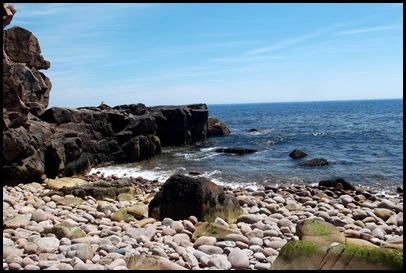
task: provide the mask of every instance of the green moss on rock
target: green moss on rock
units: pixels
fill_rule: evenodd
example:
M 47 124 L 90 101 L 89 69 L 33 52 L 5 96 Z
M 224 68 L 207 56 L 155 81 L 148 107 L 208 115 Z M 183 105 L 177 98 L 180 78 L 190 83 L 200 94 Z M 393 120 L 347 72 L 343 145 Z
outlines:
M 340 259 L 346 262 L 351 263 L 358 262 L 356 263 L 360 264 L 361 260 L 366 266 L 358 269 L 385 270 L 401 270 L 403 267 L 403 251 L 393 249 L 374 247 L 367 247 L 355 245 L 346 245 L 340 244 L 336 246 L 331 248 L 330 248 L 329 252 L 340 256 Z
M 326 251 L 326 247 L 319 244 L 313 242 L 297 241 L 292 241 L 285 244 L 281 249 L 278 256 L 272 265 L 271 270 L 311 270 L 316 269 L 317 264 L 320 264 Z

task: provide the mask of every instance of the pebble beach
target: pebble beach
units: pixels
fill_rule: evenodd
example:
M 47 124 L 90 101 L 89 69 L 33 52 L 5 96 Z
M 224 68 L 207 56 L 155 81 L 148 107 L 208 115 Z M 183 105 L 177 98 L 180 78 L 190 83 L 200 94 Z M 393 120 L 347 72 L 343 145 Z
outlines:
M 320 219 L 334 224 L 344 236 L 366 240 L 380 247 L 403 249 L 403 193 L 384 194 L 368 189 L 358 189 L 354 191 L 305 185 L 268 187 L 258 189 L 242 188 L 225 188 L 226 192 L 235 194 L 244 212 L 235 223 L 229 224 L 218 217 L 214 223 L 239 230 L 241 234 L 229 234 L 223 241 L 210 236 L 203 236 L 193 241 L 192 236 L 198 222 L 197 217 L 191 216 L 187 219 L 177 220 L 166 218 L 160 222 L 147 216 L 143 219 L 129 222 L 111 220 L 111 216 L 120 209 L 140 203 L 147 205 L 154 193 L 159 191 L 159 182 L 142 179 L 143 194 L 136 195 L 134 199 L 129 201 L 105 200 L 101 203 L 88 195 L 80 205 L 63 202 L 65 197 L 60 195 L 42 196 L 49 191 L 45 183 L 20 184 L 13 186 L 3 186 L 3 270 L 126 270 L 131 269 L 126 261 L 129 257 L 142 254 L 150 254 L 162 257 L 162 261 L 168 261 L 167 269 L 209 270 L 228 269 L 269 270 L 284 244 L 292 240 L 300 240 L 296 234 L 296 225 L 299 221 L 307 219 Z M 80 233 L 80 236 L 67 233 L 63 236 L 52 231 L 54 226 L 60 224 L 71 227 L 70 231 Z M 95 175 L 89 182 L 96 179 Z

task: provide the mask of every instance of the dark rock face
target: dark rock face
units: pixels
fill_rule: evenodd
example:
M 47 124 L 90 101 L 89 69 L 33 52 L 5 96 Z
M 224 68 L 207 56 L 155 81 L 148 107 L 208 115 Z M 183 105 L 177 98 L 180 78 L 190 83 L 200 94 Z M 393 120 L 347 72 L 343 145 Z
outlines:
M 236 148 L 219 148 L 215 150 L 216 152 L 220 153 L 224 153 L 240 155 L 249 154 L 257 152 L 257 149 L 253 149 L 238 147 L 234 147 Z
M 342 178 L 335 178 L 337 179 L 333 179 L 323 180 L 319 182 L 318 186 L 333 187 L 335 188 L 339 186 L 338 184 L 341 184 L 343 190 L 356 190 L 355 186 L 354 186 Z
M 154 117 L 158 128 L 156 134 L 160 138 L 162 146 L 176 146 L 194 143 L 207 138 L 207 130 L 208 110 L 206 104 L 194 104 L 196 105 L 176 106 L 162 106 L 148 107 L 148 111 L 150 111 Z
M 33 115 L 37 116 L 43 113 L 47 107 L 49 102 L 49 95 L 52 85 L 49 79 L 42 73 L 37 70 L 42 69 L 48 69 L 50 66 L 50 62 L 45 60 L 41 54 L 41 50 L 37 38 L 29 31 L 17 26 L 11 28 L 3 31 L 3 44 L 4 48 L 3 55 L 3 108 L 10 110 L 22 111 L 26 107 Z
M 294 159 L 299 159 L 303 158 L 307 156 L 307 153 L 304 152 L 300 150 L 296 149 L 295 149 L 289 153 L 289 156 L 293 158 Z
M 302 163 L 298 163 L 299 166 L 313 167 L 324 166 L 329 165 L 328 161 L 326 159 L 322 158 L 317 158 L 313 159 L 301 162 Z
M 222 136 L 230 134 L 231 132 L 227 125 L 222 122 L 218 122 L 220 121 L 216 118 L 208 116 L 208 127 L 207 136 L 210 137 Z
M 86 174 L 92 167 L 140 161 L 161 153 L 162 146 L 190 144 L 207 138 L 208 126 L 208 110 L 206 104 L 198 104 L 178 106 L 160 106 L 148 108 L 141 103 L 122 105 L 111 107 L 104 103 L 96 107 L 67 108 L 55 107 L 47 109 L 51 87 L 51 81 L 37 70 L 50 68 L 50 62 L 43 58 L 37 38 L 31 32 L 19 27 L 13 27 L 4 31 L 4 26 L 10 23 L 16 9 L 8 4 L 3 4 L 3 161 L 3 183 L 42 181 L 46 178 Z
M 175 174 L 166 181 L 149 205 L 149 216 L 158 220 L 162 220 L 167 217 L 176 220 L 186 219 L 193 214 L 201 221 L 213 222 L 218 217 L 230 223 L 234 222 L 238 216 L 242 214 L 242 210 L 235 196 L 230 194 L 225 193 L 223 187 L 220 186 L 207 179 L 190 177 L 178 174 Z

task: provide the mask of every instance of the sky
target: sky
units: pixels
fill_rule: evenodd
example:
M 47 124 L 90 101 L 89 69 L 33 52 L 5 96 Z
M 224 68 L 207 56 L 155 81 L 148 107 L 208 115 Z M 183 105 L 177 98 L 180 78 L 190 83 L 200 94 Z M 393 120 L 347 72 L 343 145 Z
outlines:
M 98 106 L 103 101 L 111 107 L 124 104 L 142 103 L 147 106 L 170 105 L 181 105 L 199 103 L 214 104 L 381 99 L 403 98 L 403 3 L 366 4 L 322 3 L 228 3 L 97 3 L 93 4 L 75 3 L 10 3 L 18 9 L 7 29 L 17 25 L 32 32 L 38 39 L 43 57 L 51 63 L 49 70 L 41 70 L 52 82 L 49 106 L 74 108 L 86 106 Z

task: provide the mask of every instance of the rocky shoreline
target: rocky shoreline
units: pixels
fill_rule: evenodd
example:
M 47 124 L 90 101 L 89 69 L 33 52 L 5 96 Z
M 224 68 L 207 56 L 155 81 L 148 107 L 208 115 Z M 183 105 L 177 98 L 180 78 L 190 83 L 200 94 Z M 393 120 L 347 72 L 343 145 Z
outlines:
M 157 181 L 151 181 L 140 178 L 129 178 L 140 189 L 132 197 L 113 199 L 109 197 L 100 202 L 90 195 L 82 199 L 71 195 L 46 194 L 51 192 L 49 183 L 31 183 L 12 186 L 3 186 L 3 270 L 98 270 L 157 269 L 169 270 L 174 269 L 209 270 L 226 269 L 266 270 L 271 268 L 281 249 L 287 242 L 299 240 L 296 230 L 298 222 L 307 219 L 318 219 L 334 224 L 344 237 L 361 239 L 382 248 L 403 249 L 403 193 L 386 196 L 371 190 L 345 190 L 341 188 L 314 186 L 267 187 L 260 189 L 225 188 L 226 192 L 234 194 L 244 211 L 234 224 L 229 224 L 218 217 L 214 224 L 237 231 L 220 239 L 213 235 L 195 236 L 203 224 L 193 216 L 180 220 L 166 219 L 159 221 L 149 217 L 142 206 L 147 206 L 162 184 Z M 117 221 L 116 214 L 121 209 L 137 205 L 141 207 L 137 219 Z M 117 177 L 81 176 L 88 183 L 93 183 L 99 180 L 110 181 L 119 181 Z

